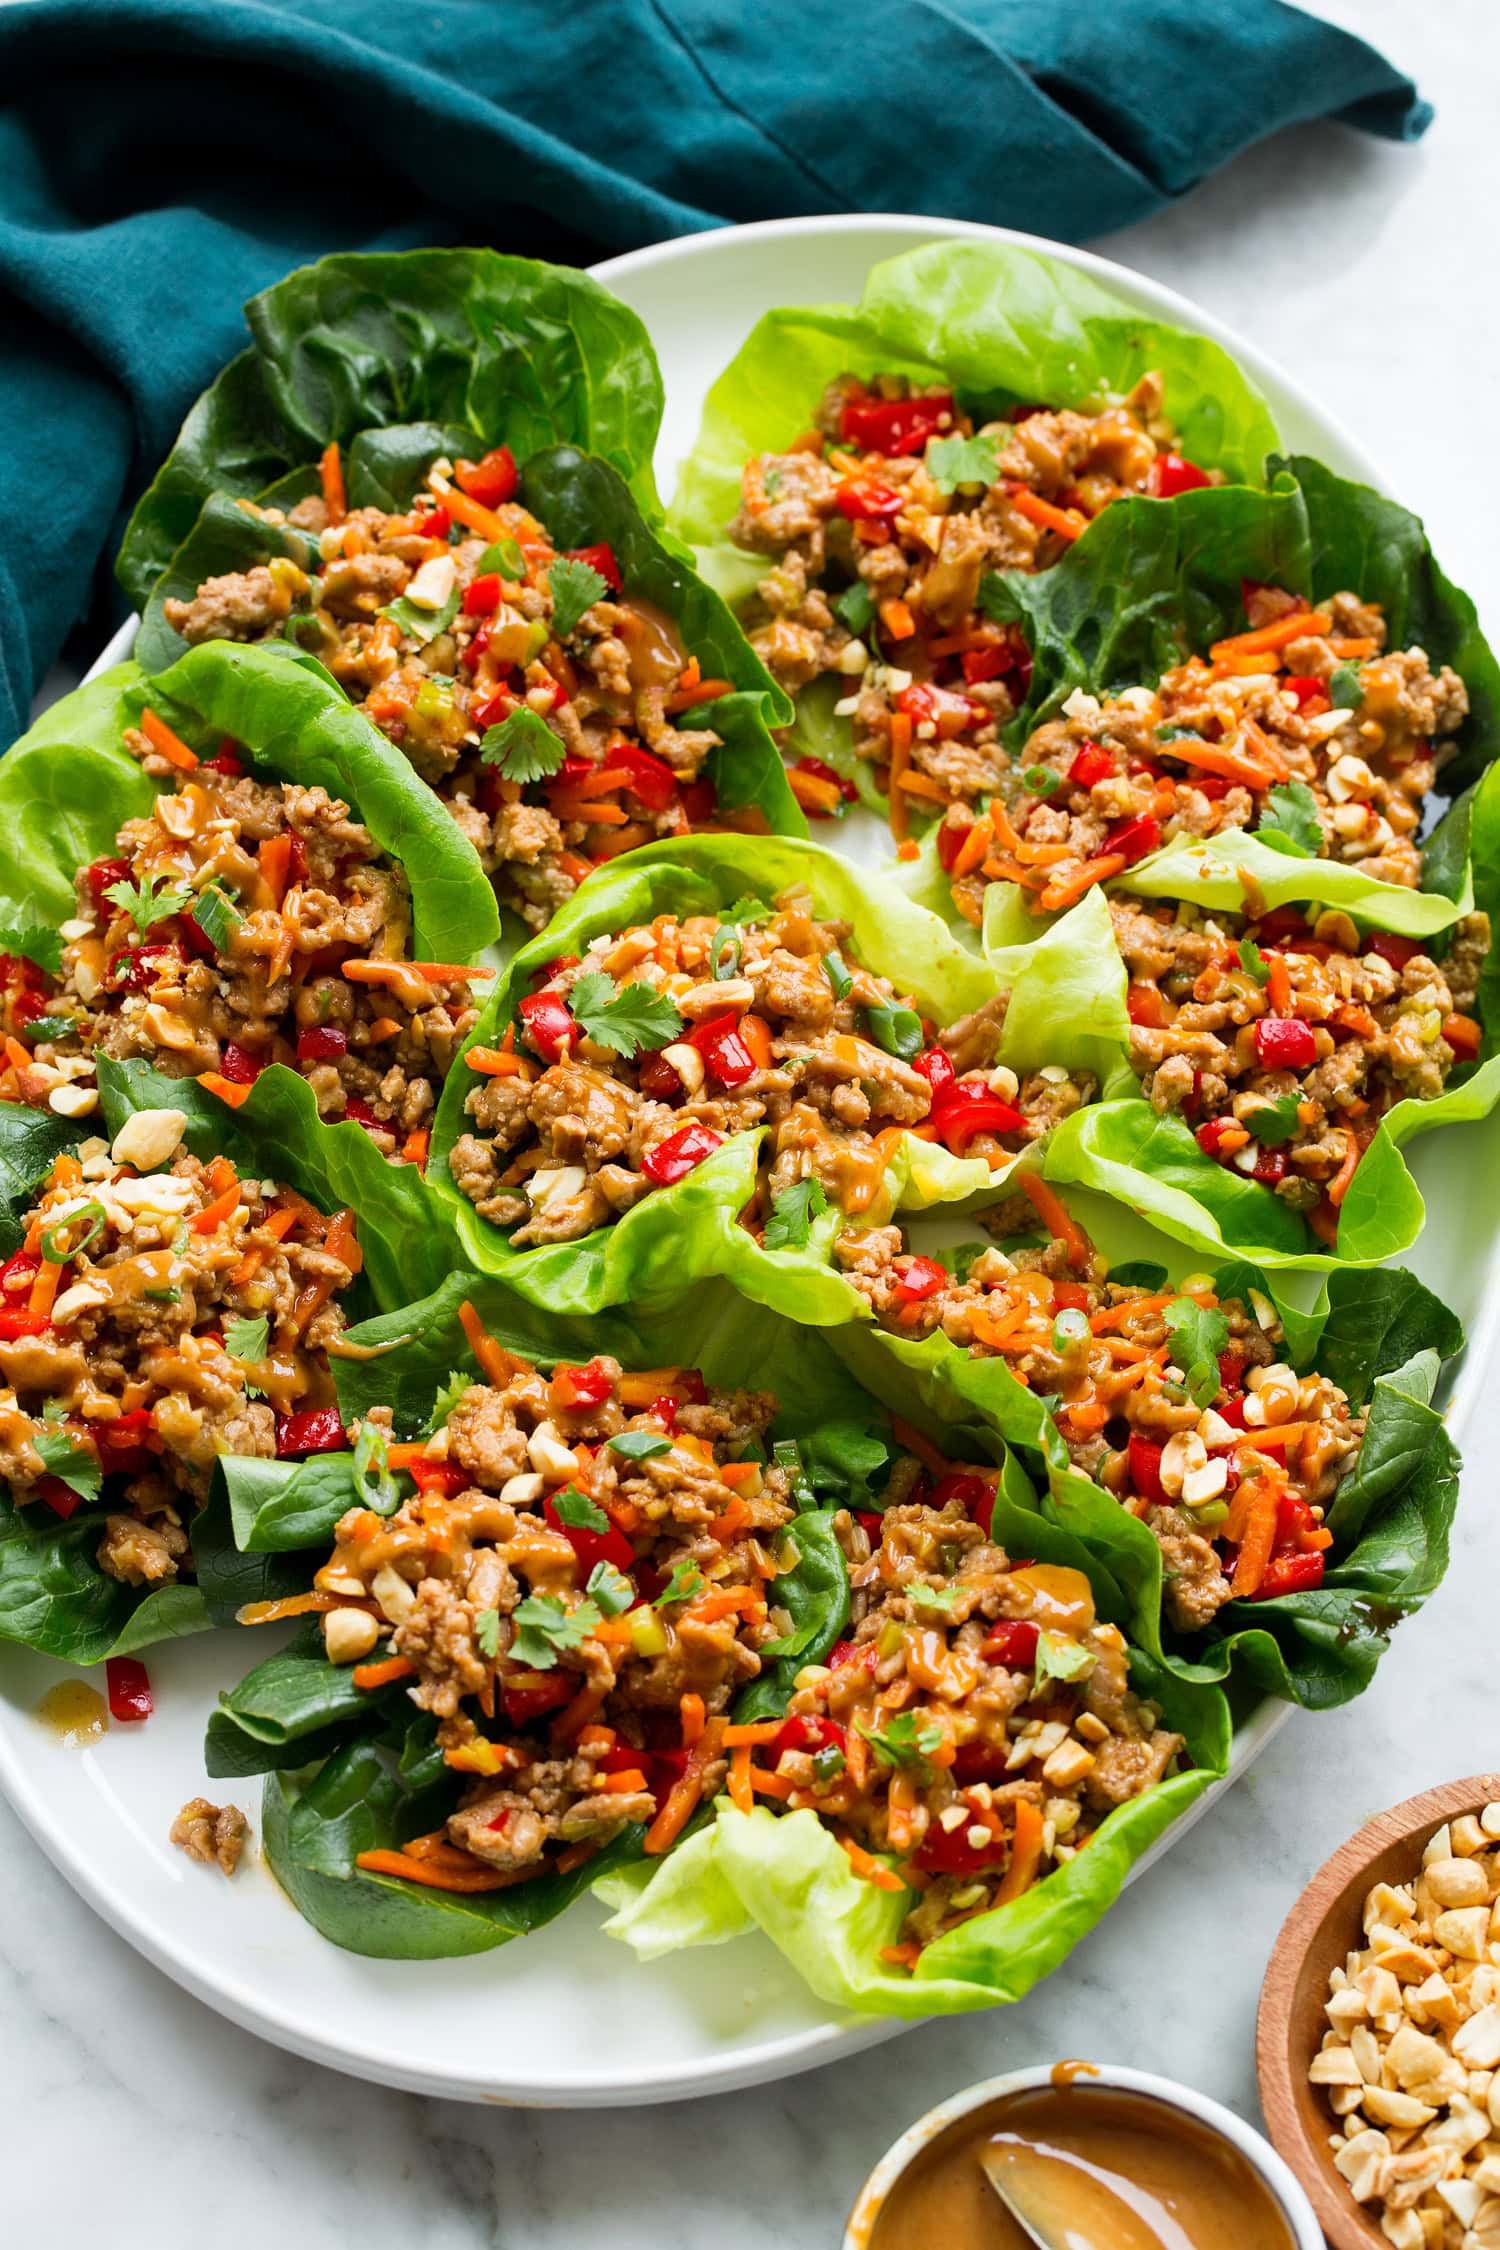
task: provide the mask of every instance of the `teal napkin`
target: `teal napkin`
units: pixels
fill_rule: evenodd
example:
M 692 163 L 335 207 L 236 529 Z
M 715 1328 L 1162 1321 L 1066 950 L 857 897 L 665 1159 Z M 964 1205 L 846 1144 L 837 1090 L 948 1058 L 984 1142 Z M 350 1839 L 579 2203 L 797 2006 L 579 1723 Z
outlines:
M 1392 139 L 1416 138 L 1431 117 L 1412 85 L 1364 43 L 1275 0 L 870 0 L 838 9 L 797 0 L 255 0 L 28 0 L 0 12 L 0 744 L 21 730 L 34 684 L 80 618 L 94 647 L 111 618 L 107 571 L 126 509 L 165 452 L 190 401 L 244 341 L 241 301 L 296 264 L 333 250 L 468 241 L 578 262 L 694 229 L 779 215 L 867 209 L 968 217 L 1075 241 L 1137 219 L 1184 191 L 1247 144 L 1291 122 L 1329 115 Z

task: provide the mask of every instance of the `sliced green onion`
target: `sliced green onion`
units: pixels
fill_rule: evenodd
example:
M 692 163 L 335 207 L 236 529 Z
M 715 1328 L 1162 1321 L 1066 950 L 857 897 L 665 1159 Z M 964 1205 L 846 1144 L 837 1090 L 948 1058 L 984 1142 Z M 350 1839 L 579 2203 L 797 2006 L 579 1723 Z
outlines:
M 1070 1308 L 1059 1312 L 1054 1321 L 1052 1336 L 1054 1350 L 1060 1353 L 1066 1352 L 1071 1346 L 1089 1339 L 1091 1332 L 1088 1316 L 1079 1308 Z
M 106 1213 L 103 1204 L 93 1199 L 43 1231 L 40 1240 L 41 1255 L 46 1262 L 61 1265 L 78 1255 L 92 1244 L 106 1224 Z M 90 1221 L 87 1231 L 76 1241 L 63 1248 L 60 1240 L 84 1220 Z
M 852 988 L 853 977 L 836 949 L 823 956 L 823 967 L 837 999 L 844 999 Z

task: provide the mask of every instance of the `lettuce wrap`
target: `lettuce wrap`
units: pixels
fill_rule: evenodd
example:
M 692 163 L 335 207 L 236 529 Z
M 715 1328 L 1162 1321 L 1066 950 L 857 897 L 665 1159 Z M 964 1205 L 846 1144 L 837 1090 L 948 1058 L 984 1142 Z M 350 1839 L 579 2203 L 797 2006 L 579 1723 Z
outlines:
M 783 450 L 807 427 L 826 384 L 840 374 L 890 373 L 952 383 L 964 405 L 986 418 L 1031 401 L 1076 408 L 1128 390 L 1149 370 L 1165 377 L 1165 409 L 1188 455 L 1236 480 L 1261 481 L 1265 457 L 1279 442 L 1269 409 L 1226 352 L 1209 340 L 1146 318 L 1103 282 L 1060 260 L 1018 246 L 935 242 L 872 268 L 858 305 L 781 309 L 765 315 L 708 395 L 695 449 L 681 469 L 668 521 L 694 548 L 705 576 L 731 601 L 743 600 L 767 565 L 729 542 L 726 529 L 738 509 L 744 464 L 754 453 Z
M 1137 1647 L 1131 1650 L 1131 1686 L 1161 1704 L 1166 1724 L 1186 1736 L 1185 1769 L 1112 1811 L 1082 1851 L 1008 1904 L 975 1916 L 923 1948 L 910 1974 L 892 1968 L 882 1956 L 895 1943 L 913 1898 L 907 1889 L 883 1890 L 857 1875 L 833 1834 L 810 1809 L 779 1816 L 759 1806 L 747 1816 L 726 1803 L 658 1867 L 604 1871 L 597 1892 L 616 1912 L 605 1928 L 647 1960 L 686 1945 L 721 1943 L 758 1927 L 776 1944 L 823 2001 L 862 2012 L 911 2018 L 970 2011 L 1023 1998 L 1093 1928 L 1114 1901 L 1135 1862 L 1229 1765 L 1231 1716 L 1221 1690 L 1176 1676 Z M 1122 1616 L 1118 1587 L 1090 1549 L 1033 1507 L 1023 1477 L 1005 1473 L 997 1498 L 991 1534 L 1007 1551 L 1086 1571 L 1104 1618 Z
M 245 309 L 252 341 L 191 408 L 171 453 L 135 509 L 121 548 L 116 574 L 135 607 L 144 609 L 158 580 L 214 492 L 233 498 L 300 497 L 323 449 L 396 424 L 446 425 L 463 451 L 508 442 L 518 458 L 562 440 L 598 452 L 627 479 L 647 513 L 658 512 L 651 463 L 662 411 L 661 379 L 652 343 L 637 317 L 584 272 L 481 249 L 422 249 L 406 253 L 337 254 L 295 271 L 251 300 Z M 364 439 L 355 503 L 376 496 L 389 463 L 379 435 Z
M 607 1869 L 639 1862 L 644 1829 L 633 1825 L 572 1876 L 549 1873 L 511 1888 L 470 1896 L 439 1892 L 357 1867 L 357 1856 L 432 1830 L 452 1811 L 459 1784 L 434 1745 L 435 1722 L 413 1710 L 399 1683 L 367 1692 L 354 1686 L 349 1668 L 328 1663 L 315 1622 L 223 1696 L 209 1723 L 205 1758 L 212 1776 L 267 1775 L 263 1828 L 272 1869 L 299 1908 L 324 1936 L 350 1950 L 385 1958 L 435 1958 L 486 1951 L 555 1917 Z M 430 1298 L 362 1325 L 348 1340 L 381 1356 L 340 1362 L 341 1408 L 350 1421 L 374 1403 L 394 1404 L 397 1431 L 430 1428 L 479 1371 L 457 1312 L 466 1299 L 497 1343 L 544 1367 L 605 1350 L 628 1366 L 692 1363 L 712 1385 L 733 1386 L 749 1376 L 781 1402 L 771 1437 L 799 1444 L 803 1472 L 794 1529 L 801 1560 L 776 1586 L 794 1621 L 790 1645 L 739 1698 L 736 1715 L 759 1719 L 782 1708 L 797 1669 L 827 1652 L 848 1619 L 848 1577 L 831 1526 L 834 1508 L 866 1503 L 867 1477 L 889 1452 L 882 1413 L 817 1339 L 716 1283 L 642 1321 L 619 1315 L 581 1324 L 543 1314 L 494 1279 L 457 1276 Z M 225 1463 L 220 1517 L 238 1553 L 286 1568 L 263 1582 L 288 1592 L 326 1558 L 338 1518 L 355 1503 L 389 1513 L 408 1484 L 403 1474 L 373 1472 L 347 1453 L 301 1464 Z
M 1443 1367 L 1463 1346 L 1458 1318 L 1405 1270 L 1331 1271 L 1302 1303 L 1277 1293 L 1276 1277 L 1239 1262 L 1214 1274 L 1216 1295 L 1248 1302 L 1251 1290 L 1272 1301 L 1283 1321 L 1285 1357 L 1298 1372 L 1317 1368 L 1369 1415 L 1359 1460 L 1337 1488 L 1325 1522 L 1334 1539 L 1322 1585 L 1304 1592 L 1225 1604 L 1204 1633 L 1184 1636 L 1164 1621 L 1162 1552 L 1148 1528 L 1073 1463 L 1044 1400 L 1017 1378 L 1002 1356 L 973 1357 L 938 1331 L 919 1342 L 894 1335 L 866 1319 L 830 1333 L 834 1349 L 860 1380 L 937 1438 L 950 1421 L 982 1422 L 1030 1472 L 1041 1519 L 1070 1533 L 1112 1579 L 1132 1641 L 1178 1678 L 1198 1682 L 1234 1679 L 1312 1709 L 1332 1708 L 1363 1692 L 1398 1620 L 1415 1612 L 1443 1579 L 1458 1488 L 1459 1456 L 1434 1402 Z M 1107 1256 L 1126 1249 L 1111 1276 L 1155 1289 L 1184 1274 L 1189 1262 L 1175 1244 L 1131 1223 L 1120 1209 L 1091 1196 L 1076 1207 Z M 1027 1487 L 1012 1480 L 1007 1488 L 1025 1504 Z
M 847 1317 L 845 1285 L 827 1269 L 828 1248 L 840 1220 L 835 1210 L 813 1221 L 804 1247 L 765 1251 L 737 1219 L 755 1188 L 761 1130 L 732 1135 L 681 1182 L 645 1195 L 613 1225 L 571 1242 L 512 1250 L 503 1232 L 482 1218 L 456 1187 L 448 1160 L 465 1127 L 465 1052 L 494 1046 L 513 1023 L 534 971 L 560 955 L 582 953 L 594 935 L 650 921 L 657 913 L 704 914 L 805 883 L 820 915 L 848 921 L 859 960 L 915 999 L 941 1026 L 1011 990 L 999 1058 L 1019 1071 L 1052 1063 L 1104 1075 L 1118 1064 L 1125 1038 L 1124 975 L 1101 901 L 1090 900 L 1031 944 L 980 963 L 934 916 L 819 847 L 783 838 L 698 837 L 644 847 L 596 872 L 542 934 L 518 952 L 450 1073 L 434 1128 L 427 1177 L 453 1217 L 470 1264 L 504 1277 L 512 1289 L 558 1312 L 585 1313 L 624 1301 L 638 1304 L 677 1292 L 687 1278 L 725 1274 L 743 1294 L 814 1324 Z M 905 1135 L 869 1214 L 958 1201 L 989 1189 L 995 1177 L 985 1163 Z

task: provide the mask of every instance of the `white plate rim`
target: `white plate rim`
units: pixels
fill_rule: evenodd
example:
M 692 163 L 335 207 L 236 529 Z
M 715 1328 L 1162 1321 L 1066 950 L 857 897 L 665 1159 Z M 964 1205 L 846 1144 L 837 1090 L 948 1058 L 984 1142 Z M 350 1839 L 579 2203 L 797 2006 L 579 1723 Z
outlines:
M 78 1853 L 41 1790 L 33 1786 L 10 1738 L 10 1721 L 0 1709 L 0 1787 L 27 1829 L 62 1875 L 111 1928 L 180 1987 L 244 2028 L 313 2061 L 376 2083 L 437 2096 L 522 2106 L 623 2106 L 726 2092 L 804 2071 L 883 2042 L 912 2026 L 903 2020 L 833 2021 L 804 2032 L 733 2047 L 718 2061 L 693 2060 L 643 2076 L 623 2074 L 509 2079 L 462 2070 L 416 2070 L 397 2048 L 321 2033 L 223 1967 L 207 1978 L 162 1950 L 162 1931 L 108 1876 L 108 1865 Z M 1343 426 L 1268 355 L 1189 299 L 1151 278 L 1094 253 L 1014 230 L 909 214 L 850 213 L 767 221 L 676 238 L 596 263 L 589 272 L 627 298 L 632 278 L 764 240 L 884 236 L 895 249 L 956 238 L 1019 247 L 1084 271 L 1152 316 L 1209 337 L 1230 353 L 1276 406 L 1289 404 L 1322 432 L 1325 450 L 1345 471 L 1382 490 L 1390 489 L 1377 466 Z M 1292 1718 L 1294 1707 L 1268 1699 L 1236 1730 L 1230 1771 L 1191 1806 L 1135 1865 L 1126 1880 L 1132 1882 L 1187 1833 Z M 1454 1396 L 1452 1420 L 1461 1433 L 1475 1405 L 1500 1324 L 1500 1270 L 1489 1277 Z M 88 680 L 129 657 L 138 629 L 133 617 L 117 628 L 85 675 Z

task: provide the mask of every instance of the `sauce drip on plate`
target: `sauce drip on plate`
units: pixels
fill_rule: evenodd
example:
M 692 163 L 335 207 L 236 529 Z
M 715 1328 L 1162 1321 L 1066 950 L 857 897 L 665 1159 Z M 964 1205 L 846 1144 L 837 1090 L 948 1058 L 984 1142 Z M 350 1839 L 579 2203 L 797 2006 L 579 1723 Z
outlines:
M 35 1708 L 35 1716 L 68 1745 L 80 1745 L 99 1739 L 109 1730 L 108 1708 L 104 1697 L 85 1681 L 66 1679 L 57 1683 L 45 1693 Z

